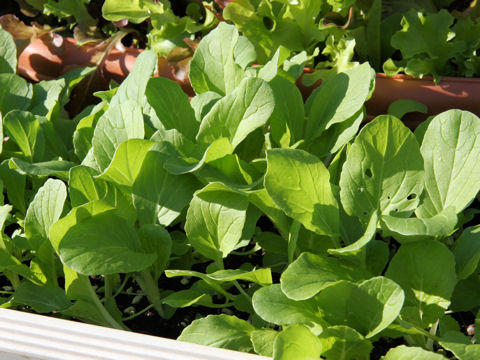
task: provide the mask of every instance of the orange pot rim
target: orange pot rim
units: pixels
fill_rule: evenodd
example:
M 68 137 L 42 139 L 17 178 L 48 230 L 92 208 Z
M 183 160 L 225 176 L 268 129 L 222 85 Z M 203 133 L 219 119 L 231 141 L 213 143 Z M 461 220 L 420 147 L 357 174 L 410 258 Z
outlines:
M 470 83 L 474 84 L 476 83 L 480 84 L 480 78 L 474 77 L 465 77 L 445 76 L 441 76 L 439 84 L 435 85 L 434 81 L 432 76 L 423 76 L 422 78 L 418 78 L 405 74 L 397 74 L 393 76 L 389 77 L 384 73 L 376 73 L 377 78 L 386 79 L 405 81 L 431 82 L 433 85 L 438 86 L 444 83 Z

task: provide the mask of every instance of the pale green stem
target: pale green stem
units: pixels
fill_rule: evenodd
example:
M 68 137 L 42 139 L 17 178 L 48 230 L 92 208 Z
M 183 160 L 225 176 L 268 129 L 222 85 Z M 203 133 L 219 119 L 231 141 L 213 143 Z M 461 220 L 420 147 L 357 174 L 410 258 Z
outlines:
M 250 295 L 249 296 L 238 282 L 239 281 L 235 280 L 233 282 L 234 286 L 238 289 L 241 294 L 246 297 L 250 304 L 251 302 L 252 304 L 252 299 Z
M 128 321 L 133 319 L 142 314 L 146 312 L 153 307 L 154 307 L 154 304 L 150 304 L 145 308 L 138 312 L 122 319 L 124 321 Z
M 437 320 L 432 326 L 429 331 L 431 335 L 436 336 L 437 331 L 439 323 L 439 320 Z M 433 351 L 431 350 L 433 350 L 434 339 L 432 338 L 427 338 L 426 345 L 426 349 Z
M 134 274 L 135 279 L 147 297 L 149 301 L 153 304 L 159 315 L 163 318 L 165 318 L 165 314 L 163 308 L 161 300 L 160 292 L 157 284 L 153 278 L 151 274 L 148 269 Z
M 125 275 L 125 276 L 123 281 L 117 290 L 113 295 L 113 299 L 114 298 L 120 294 L 123 290 L 125 288 L 126 284 L 130 277 L 130 275 L 129 274 Z
M 290 228 L 288 240 L 288 262 L 289 264 L 293 262 L 293 260 L 297 244 L 298 236 L 301 224 L 298 221 L 294 220 L 293 221 Z
M 87 286 L 88 294 L 91 300 L 95 305 L 104 319 L 110 327 L 123 330 L 129 330 L 126 326 L 117 322 L 111 315 L 104 306 L 99 299 L 92 286 L 89 283 L 89 286 Z

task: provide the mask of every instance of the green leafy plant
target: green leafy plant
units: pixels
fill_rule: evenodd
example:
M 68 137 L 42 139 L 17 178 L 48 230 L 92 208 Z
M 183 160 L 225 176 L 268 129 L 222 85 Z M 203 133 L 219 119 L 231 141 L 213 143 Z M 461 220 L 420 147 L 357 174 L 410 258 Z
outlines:
M 171 50 L 180 45 L 184 45 L 184 38 L 193 38 L 195 33 L 208 30 L 214 27 L 218 21 L 217 17 L 218 15 L 212 4 L 206 1 L 202 2 L 196 1 L 188 1 L 183 10 L 185 16 L 179 16 L 175 14 L 172 8 L 172 4 L 167 0 L 156 1 L 152 0 L 143 1 L 129 2 L 114 0 L 106 0 L 102 7 L 102 14 L 105 19 L 116 22 L 126 21 L 134 24 L 138 24 L 148 20 L 151 25 L 148 30 L 148 45 L 158 53 L 163 56 L 167 56 Z
M 442 76 L 450 75 L 471 77 L 478 75 L 478 67 L 476 57 L 479 41 L 475 35 L 478 31 L 478 7 L 475 1 L 469 7 L 450 0 L 443 1 L 321 1 L 237 0 L 229 3 L 222 14 L 225 19 L 234 23 L 242 33 L 254 42 L 260 64 L 265 63 L 280 46 L 285 55 L 302 53 L 308 66 L 315 68 L 315 73 L 304 75 L 303 82 L 307 85 L 312 85 L 319 79 L 324 79 L 345 71 L 367 60 L 377 72 L 384 71 L 389 76 L 402 72 L 417 77 L 432 75 L 436 84 Z
M 453 355 L 461 359 L 475 358 L 478 348 L 465 333 L 459 313 L 475 322 L 480 296 L 471 292 L 478 287 L 478 226 L 472 220 L 477 211 L 474 202 L 480 188 L 480 118 L 466 111 L 450 110 L 432 118 L 412 133 L 395 115 L 382 115 L 360 128 L 365 117 L 364 103 L 373 93 L 375 72 L 366 62 L 326 80 L 304 103 L 295 83 L 304 60 L 297 57 L 282 59 L 280 49 L 262 66 L 252 66 L 256 61 L 256 47 L 231 25 L 221 23 L 201 41 L 191 61 L 190 79 L 196 94 L 190 101 L 179 85 L 165 78 L 152 78 L 158 58 L 153 51 L 142 52 L 132 72 L 120 86 L 95 95 L 101 100 L 70 120 L 63 106 L 70 90 L 88 70 L 78 70 L 59 79 L 30 85 L 13 73 L 16 59 L 5 50 L 0 100 L 3 137 L 0 172 L 3 187 L 0 210 L 0 269 L 6 284 L 0 298 L 2 307 L 30 309 L 126 330 L 130 321 L 152 310 L 164 322 L 184 308 L 194 308 L 198 317 L 182 330 L 180 340 L 261 354 L 276 359 L 369 359 L 374 352 L 385 359 L 413 358 L 440 359 Z M 146 300 L 145 308 L 137 307 L 138 296 Z M 14 46 L 8 34 L 2 33 L 9 46 Z
M 38 19 L 43 23 L 55 21 L 69 29 L 73 30 L 74 36 L 79 44 L 95 41 L 112 35 L 117 29 L 127 27 L 131 24 L 145 23 L 146 19 L 152 24 L 148 26 L 132 26 L 142 42 L 148 31 L 148 45 L 165 57 L 175 46 L 183 45 L 183 38 L 190 37 L 197 32 L 212 28 L 217 23 L 216 11 L 213 5 L 209 2 L 186 1 L 185 4 L 177 2 L 172 5 L 169 0 L 156 1 L 150 0 L 146 1 L 126 2 L 113 0 L 99 1 L 83 0 L 79 2 L 70 0 L 26 0 L 17 2 L 23 14 Z
M 411 10 L 404 15 L 401 22 L 402 28 L 392 36 L 391 45 L 401 51 L 401 60 L 396 61 L 389 59 L 384 65 L 385 72 L 390 75 L 403 71 L 407 74 L 417 77 L 422 77 L 426 75 L 433 75 L 437 83 L 442 75 L 458 75 L 470 77 L 479 75 L 478 62 L 476 58 L 479 45 L 478 39 L 474 35 L 478 30 L 480 25 L 478 19 L 470 16 L 457 19 L 445 10 L 430 14 Z

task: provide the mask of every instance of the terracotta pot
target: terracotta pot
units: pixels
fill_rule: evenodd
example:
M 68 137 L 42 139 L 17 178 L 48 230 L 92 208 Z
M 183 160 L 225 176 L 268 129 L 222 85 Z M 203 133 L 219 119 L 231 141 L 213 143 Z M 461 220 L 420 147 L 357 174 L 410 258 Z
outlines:
M 366 102 L 367 120 L 371 120 L 377 116 L 382 114 L 386 114 L 390 104 L 399 99 L 409 99 L 417 101 L 426 105 L 429 111 L 425 114 L 417 112 L 406 114 L 402 119 L 406 125 L 413 129 L 430 116 L 440 113 L 449 109 L 458 109 L 471 111 L 480 117 L 480 78 L 442 77 L 441 82 L 437 85 L 434 84 L 432 77 L 426 76 L 422 79 L 415 78 L 407 75 L 400 74 L 393 77 L 389 78 L 383 73 L 377 73 L 375 90 L 370 100 Z M 314 85 L 308 87 L 302 84 L 300 77 L 296 84 L 302 92 L 302 96 L 306 99 L 314 89 L 321 85 L 321 80 L 317 81 Z M 311 73 L 314 71 L 306 67 L 304 73 Z
M 57 78 L 66 72 L 72 65 L 83 66 L 87 66 L 91 64 L 91 55 L 85 48 L 82 50 L 76 46 L 75 40 L 70 38 L 64 38 L 58 46 L 48 38 L 40 38 L 30 43 L 20 54 L 18 60 L 18 73 L 23 76 L 33 81 L 50 80 Z
M 389 105 L 393 102 L 400 99 L 411 99 L 422 103 L 426 105 L 428 109 L 428 113 L 424 114 L 418 113 L 407 114 L 406 119 L 412 121 L 420 122 L 424 120 L 429 116 L 434 115 L 449 109 L 459 109 L 471 111 L 480 117 L 480 79 L 476 78 L 448 77 L 442 77 L 441 82 L 437 85 L 434 84 L 432 77 L 425 77 L 421 79 L 402 74 L 389 78 L 384 73 L 378 73 L 376 77 L 376 87 L 372 97 L 366 104 L 367 113 L 374 117 L 378 115 L 386 113 Z
M 18 73 L 23 76 L 33 81 L 49 80 L 57 78 L 73 68 L 88 66 L 95 66 L 94 59 L 99 49 L 93 44 L 86 44 L 80 47 L 77 46 L 74 38 L 63 38 L 63 42 L 57 46 L 51 41 L 44 39 L 38 39 L 29 44 L 20 54 L 18 61 Z M 114 47 L 109 53 L 105 59 L 99 73 L 106 81 L 112 79 L 120 83 L 127 76 L 133 67 L 136 57 L 144 50 L 135 48 L 125 48 L 121 51 Z M 163 58 L 159 58 L 158 71 L 154 76 L 161 76 L 166 77 L 178 82 L 186 93 L 192 95 L 194 94 L 187 77 L 181 79 L 176 76 L 174 67 Z

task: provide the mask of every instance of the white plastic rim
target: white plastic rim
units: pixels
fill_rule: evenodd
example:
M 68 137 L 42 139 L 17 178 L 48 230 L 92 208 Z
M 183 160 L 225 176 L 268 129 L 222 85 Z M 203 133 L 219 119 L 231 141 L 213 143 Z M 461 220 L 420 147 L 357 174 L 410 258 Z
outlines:
M 7 309 L 0 309 L 0 360 L 7 360 L 151 360 L 265 360 L 269 358 L 249 354 L 177 341 L 169 339 L 102 327 Z

